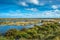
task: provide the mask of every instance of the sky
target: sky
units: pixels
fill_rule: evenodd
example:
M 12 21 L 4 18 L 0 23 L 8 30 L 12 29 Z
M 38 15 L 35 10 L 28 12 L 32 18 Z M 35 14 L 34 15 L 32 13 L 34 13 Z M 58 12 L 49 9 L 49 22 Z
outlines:
M 0 0 L 0 18 L 60 18 L 60 0 Z

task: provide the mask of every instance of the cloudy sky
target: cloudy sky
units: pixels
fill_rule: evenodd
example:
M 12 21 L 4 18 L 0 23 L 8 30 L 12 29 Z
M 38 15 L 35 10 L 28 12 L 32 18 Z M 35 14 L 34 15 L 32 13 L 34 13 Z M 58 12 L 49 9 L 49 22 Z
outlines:
M 0 18 L 60 18 L 60 0 L 0 0 Z

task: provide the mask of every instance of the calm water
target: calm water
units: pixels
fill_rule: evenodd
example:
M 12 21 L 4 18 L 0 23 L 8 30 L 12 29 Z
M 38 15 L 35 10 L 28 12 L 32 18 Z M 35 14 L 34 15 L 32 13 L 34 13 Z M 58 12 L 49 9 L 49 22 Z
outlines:
M 20 30 L 24 28 L 30 28 L 34 26 L 35 25 L 27 25 L 25 26 L 0 26 L 0 33 L 4 33 L 11 29 L 15 29 Z
M 20 30 L 24 28 L 30 28 L 34 27 L 34 24 L 28 24 L 30 25 L 20 26 L 11 26 L 5 25 L 7 26 L 1 26 L 0 24 L 0 33 L 4 33 L 11 29 L 15 29 Z M 39 24 L 35 24 L 39 26 L 44 24 L 41 23 L 37 23 Z

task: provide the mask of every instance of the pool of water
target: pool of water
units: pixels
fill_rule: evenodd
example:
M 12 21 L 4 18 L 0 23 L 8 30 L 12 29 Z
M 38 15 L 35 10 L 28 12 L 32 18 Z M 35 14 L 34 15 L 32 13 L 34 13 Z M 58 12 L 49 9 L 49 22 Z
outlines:
M 10 29 L 18 29 L 19 30 L 23 28 L 23 26 L 0 26 L 0 33 L 4 33 Z
M 4 33 L 11 29 L 15 29 L 20 30 L 24 28 L 31 28 L 35 26 L 33 25 L 27 25 L 25 26 L 0 26 L 0 33 Z
M 18 26 L 14 25 L 16 26 L 12 26 L 4 25 L 6 26 L 2 25 L 4 26 L 0 25 L 0 33 L 4 33 L 11 29 L 15 29 L 20 30 L 24 28 L 30 28 L 34 27 L 34 24 L 30 24 L 28 25 L 22 26 Z M 35 24 L 39 26 L 44 24 L 41 23 L 37 23 L 39 24 Z

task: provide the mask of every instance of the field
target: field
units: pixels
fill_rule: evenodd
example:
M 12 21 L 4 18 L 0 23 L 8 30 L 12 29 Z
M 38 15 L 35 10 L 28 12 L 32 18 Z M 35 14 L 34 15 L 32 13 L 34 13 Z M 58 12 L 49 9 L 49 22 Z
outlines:
M 0 40 L 60 40 L 60 19 L 59 18 L 55 18 L 47 19 L 49 18 L 46 19 L 42 18 L 44 19 L 36 18 L 0 18 L 0 29 L 2 25 L 3 26 L 7 26 L 5 25 L 14 26 L 19 26 L 23 25 L 21 26 L 30 25 L 34 25 L 34 27 L 26 29 L 27 28 L 23 28 L 22 30 L 13 29 L 9 29 L 3 36 L 0 31 L 1 36 L 0 34 Z M 40 25 L 41 24 L 43 25 Z

